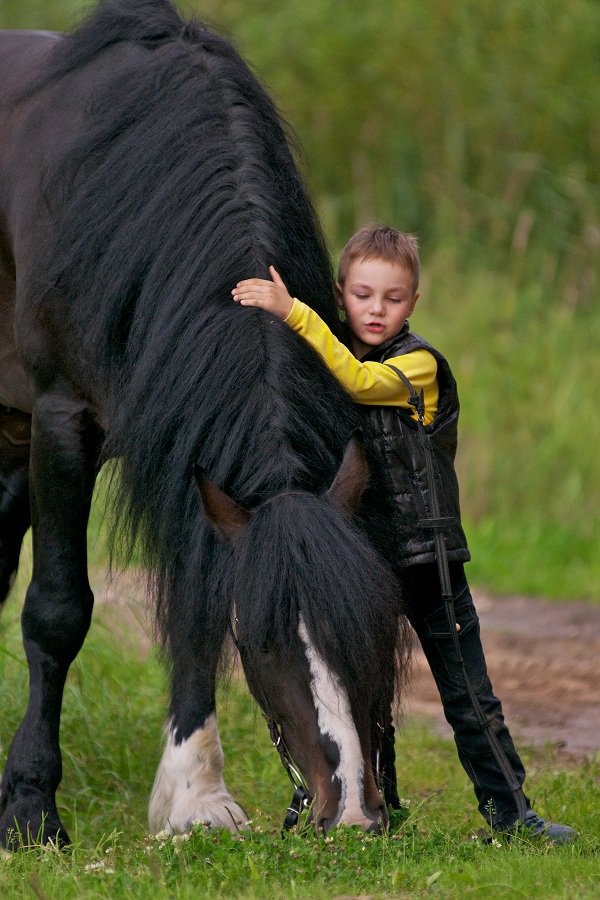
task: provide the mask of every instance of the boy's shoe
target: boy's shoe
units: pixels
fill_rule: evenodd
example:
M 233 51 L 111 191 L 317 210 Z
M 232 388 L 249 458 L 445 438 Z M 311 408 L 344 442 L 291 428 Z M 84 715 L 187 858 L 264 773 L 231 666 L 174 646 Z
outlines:
M 518 821 L 510 825 L 496 827 L 495 831 L 508 836 L 520 833 L 523 837 L 534 838 L 544 838 L 556 844 L 565 844 L 573 841 L 578 837 L 578 833 L 571 827 L 546 821 L 530 809 L 526 814 L 523 822 Z

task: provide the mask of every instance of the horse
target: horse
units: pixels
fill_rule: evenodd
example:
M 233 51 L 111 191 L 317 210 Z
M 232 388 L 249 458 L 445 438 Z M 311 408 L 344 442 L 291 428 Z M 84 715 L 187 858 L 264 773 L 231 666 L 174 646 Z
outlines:
M 59 726 L 64 683 L 91 622 L 93 599 L 87 573 L 86 528 L 96 476 L 106 461 L 117 461 L 111 481 L 114 539 L 125 559 L 135 546 L 141 553 L 155 602 L 157 629 L 170 662 L 171 689 L 166 742 L 150 798 L 150 830 L 184 833 L 196 822 L 237 831 L 248 819 L 225 785 L 214 689 L 233 632 L 249 688 L 306 784 L 314 827 L 327 832 L 341 823 L 379 832 L 388 825 L 385 799 L 373 771 L 380 723 L 388 714 L 405 649 L 397 583 L 381 552 L 376 476 L 362 446 L 360 413 L 315 353 L 284 323 L 260 310 L 242 309 L 231 300 L 231 289 L 242 276 L 265 275 L 270 262 L 335 330 L 336 313 L 329 259 L 313 208 L 294 160 L 287 130 L 264 88 L 228 40 L 196 21 L 183 21 L 169 0 L 103 0 L 73 33 L 5 32 L 0 35 L 0 442 L 0 587 L 4 601 L 16 569 L 23 534 L 32 525 L 33 569 L 22 612 L 23 641 L 30 674 L 29 706 L 10 746 L 0 788 L 0 840 L 9 849 L 38 840 L 64 846 L 70 841 L 55 804 L 62 773 Z

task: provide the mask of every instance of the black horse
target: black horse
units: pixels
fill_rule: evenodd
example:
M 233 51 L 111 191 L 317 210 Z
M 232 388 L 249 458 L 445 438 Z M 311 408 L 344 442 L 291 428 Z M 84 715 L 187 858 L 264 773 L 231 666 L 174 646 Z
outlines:
M 156 596 L 158 624 L 172 664 L 172 694 L 167 742 L 150 801 L 150 828 L 182 831 L 196 821 L 237 829 L 246 818 L 225 787 L 215 711 L 215 682 L 228 631 L 233 627 L 251 691 L 270 719 L 279 723 L 287 749 L 307 778 L 317 828 L 352 822 L 370 830 L 386 826 L 386 809 L 370 768 L 377 723 L 386 714 L 394 688 L 395 649 L 399 626 L 397 587 L 367 531 L 377 512 L 360 443 L 356 408 L 310 348 L 284 324 L 259 310 L 241 309 L 231 301 L 230 289 L 242 277 L 264 274 L 273 262 L 290 285 L 335 328 L 331 273 L 322 239 L 273 104 L 230 44 L 198 23 L 184 23 L 167 0 L 106 0 L 72 36 L 8 31 L 0 36 L 0 530 L 0 601 L 6 596 L 32 512 L 34 563 L 21 621 L 31 683 L 28 708 L 10 749 L 0 789 L 0 840 L 10 847 L 33 839 L 69 841 L 54 804 L 61 773 L 59 726 L 64 680 L 88 630 L 93 602 L 86 568 L 86 525 L 96 476 L 105 459 L 121 459 L 113 486 L 116 537 L 142 550 Z

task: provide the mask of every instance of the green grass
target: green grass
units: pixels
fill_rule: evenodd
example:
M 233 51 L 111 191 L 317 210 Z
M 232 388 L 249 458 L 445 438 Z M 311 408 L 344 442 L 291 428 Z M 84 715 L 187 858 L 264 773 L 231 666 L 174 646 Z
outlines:
M 369 837 L 347 828 L 326 839 L 309 832 L 281 837 L 280 826 L 291 788 L 269 741 L 265 723 L 240 683 L 234 679 L 221 692 L 219 713 L 228 785 L 252 818 L 254 831 L 235 838 L 227 834 L 196 832 L 188 839 L 158 840 L 147 837 L 146 804 L 159 757 L 166 702 L 166 675 L 156 655 L 140 638 L 139 629 L 106 604 L 99 604 L 87 642 L 72 668 L 67 684 L 62 725 L 64 776 L 58 795 L 59 811 L 75 843 L 63 854 L 45 848 L 0 859 L 0 896 L 8 898 L 94 898 L 130 896 L 159 898 L 240 897 L 248 898 L 437 895 L 443 897 L 597 897 L 600 883 L 600 839 L 596 822 L 600 761 L 574 766 L 558 761 L 551 748 L 535 752 L 525 749 L 529 791 L 539 812 L 577 827 L 583 836 L 573 847 L 557 848 L 522 841 L 488 846 L 469 837 L 481 824 L 469 785 L 457 761 L 453 743 L 436 737 L 421 722 L 410 720 L 400 732 L 398 743 L 399 777 L 405 806 L 386 837 Z M 0 683 L 3 689 L 0 740 L 5 751 L 24 710 L 27 676 L 19 635 L 19 600 L 25 573 L 0 623 Z
M 594 603 L 600 602 L 600 557 L 597 538 L 582 535 L 558 523 L 544 522 L 541 515 L 534 515 L 529 522 L 523 519 L 510 521 L 503 517 L 486 519 L 476 524 L 466 523 L 472 557 L 467 572 L 472 583 L 496 594 L 516 593 L 528 596 L 540 596 L 561 601 L 584 600 Z

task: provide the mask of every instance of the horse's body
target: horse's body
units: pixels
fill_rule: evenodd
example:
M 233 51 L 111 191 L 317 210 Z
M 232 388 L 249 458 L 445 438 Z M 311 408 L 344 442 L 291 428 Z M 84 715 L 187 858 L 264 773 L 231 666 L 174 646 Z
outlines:
M 215 682 L 219 659 L 232 616 L 250 689 L 267 714 L 279 722 L 289 751 L 303 771 L 314 799 L 315 824 L 328 829 L 340 821 L 376 829 L 386 823 L 385 805 L 370 770 L 374 723 L 390 703 L 399 607 L 386 568 L 351 517 L 365 485 L 361 455 L 349 437 L 358 423 L 353 405 L 314 354 L 288 327 L 259 310 L 241 309 L 231 301 L 230 288 L 242 277 L 264 274 L 270 262 L 333 326 L 335 315 L 327 256 L 274 109 L 253 76 L 227 43 L 199 26 L 184 26 L 166 0 L 109 0 L 75 36 L 9 32 L 0 35 L 0 433 L 0 604 L 6 595 L 32 508 L 34 565 L 23 613 L 23 635 L 30 671 L 30 704 L 9 752 L 0 793 L 0 841 L 12 846 L 15 832 L 67 840 L 54 803 L 61 772 L 58 730 L 64 679 L 87 633 L 93 604 L 86 567 L 86 526 L 96 473 L 106 457 L 122 459 L 115 500 L 130 541 L 140 544 L 153 575 L 159 622 L 172 662 L 172 696 L 167 744 L 151 799 L 151 828 L 181 831 L 197 820 L 235 829 L 245 817 L 225 787 L 215 711 Z

